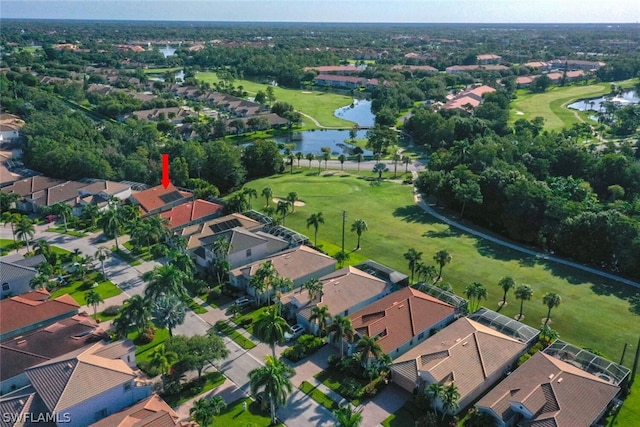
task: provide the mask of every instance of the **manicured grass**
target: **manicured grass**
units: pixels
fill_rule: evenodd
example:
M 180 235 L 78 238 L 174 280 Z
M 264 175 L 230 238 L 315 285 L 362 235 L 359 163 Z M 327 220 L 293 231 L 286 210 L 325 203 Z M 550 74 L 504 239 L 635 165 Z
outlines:
M 199 314 L 203 314 L 207 312 L 206 308 L 203 307 L 196 302 L 191 298 L 186 296 L 183 300 L 194 313 Z
M 214 421 L 209 424 L 209 426 L 240 426 L 265 427 L 271 425 L 271 420 L 269 415 L 261 410 L 258 403 L 249 398 L 241 399 L 231 403 L 222 411 L 220 415 L 214 417 Z M 247 403 L 247 410 L 243 410 L 243 402 Z M 283 424 L 277 424 L 276 427 L 283 426 Z
M 105 312 L 98 312 L 97 315 L 98 320 L 101 322 L 112 320 L 117 317 L 118 317 L 119 314 L 111 315 L 107 315 L 103 313 Z
M 160 74 L 168 72 L 176 72 L 180 71 L 184 68 L 182 67 L 174 67 L 168 68 L 151 68 L 145 69 L 142 71 L 146 74 Z
M 102 280 L 103 278 L 100 272 L 94 271 L 87 274 L 84 280 L 77 280 L 69 283 L 65 286 L 60 287 L 51 293 L 51 299 L 66 294 L 70 295 L 81 305 L 86 305 L 85 296 L 86 292 L 93 289 L 95 291 L 105 300 L 114 296 L 121 294 L 122 290 L 109 281 Z M 93 283 L 98 283 L 98 287 L 92 288 Z
M 159 345 L 164 343 L 169 337 L 169 333 L 168 329 L 156 328 L 154 339 L 150 343 L 144 344 L 139 344 L 138 335 L 138 331 L 130 332 L 127 337 L 132 340 L 136 345 L 136 358 L 137 362 L 144 361 L 148 361 L 150 358 L 154 348 Z
M 123 260 L 132 266 L 136 266 L 141 264 L 141 261 L 136 258 L 130 254 L 121 250 L 116 250 L 114 246 L 112 249 L 112 254 Z
M 332 369 L 327 368 L 314 376 L 320 382 L 333 391 L 341 395 L 341 389 L 342 383 L 345 378 L 344 374 Z M 346 399 L 350 401 L 353 406 L 360 406 L 362 397 L 354 399 L 348 399 L 347 397 L 343 396 Z M 356 379 L 356 381 L 359 381 L 362 386 L 366 385 L 366 382 Z
M 23 247 L 25 247 L 25 243 L 22 241 L 18 240 L 14 243 L 15 242 L 11 239 L 0 239 L 0 253 L 1 255 L 5 255 L 12 251 L 16 249 L 16 247 L 19 249 Z
M 226 378 L 219 372 L 215 371 L 216 372 L 210 372 L 203 374 L 201 378 L 188 383 L 184 385 L 184 389 L 179 393 L 172 395 L 163 395 L 163 399 L 172 407 L 175 408 L 189 400 L 199 395 L 210 391 L 223 384 Z
M 299 387 L 300 390 L 322 406 L 331 411 L 339 408 L 339 404 L 330 398 L 307 381 L 303 381 Z
M 88 234 L 69 229 L 65 231 L 64 227 L 51 227 L 46 229 L 47 232 L 53 232 L 63 234 L 65 234 L 76 237 L 86 237 L 87 235 Z
M 297 89 L 286 89 L 279 87 L 274 87 L 274 95 L 277 101 L 285 102 L 291 104 L 298 111 L 314 118 L 323 126 L 350 129 L 354 126 L 354 123 L 334 116 L 333 112 L 337 109 L 351 104 L 353 99 L 347 96 L 318 91 L 305 91 Z M 258 91 L 262 91 L 266 93 L 267 84 L 261 84 L 246 80 L 234 80 L 234 86 L 243 86 L 244 90 L 248 92 L 250 96 L 254 96 Z M 201 72 L 196 74 L 196 79 L 213 84 L 219 81 L 216 73 L 208 72 Z M 302 117 L 307 129 L 317 128 L 310 119 Z
M 541 297 L 547 292 L 558 292 L 562 298 L 562 304 L 552 310 L 552 327 L 558 330 L 562 339 L 575 345 L 597 349 L 612 360 L 618 359 L 625 342 L 637 342 L 633 329 L 622 326 L 637 324 L 640 316 L 640 301 L 637 289 L 567 267 L 561 266 L 496 245 L 458 231 L 430 217 L 414 204 L 412 187 L 388 182 L 372 185 L 366 180 L 342 175 L 308 176 L 303 173 L 293 173 L 266 178 L 247 183 L 247 187 L 255 188 L 259 194 L 264 187 L 270 186 L 276 196 L 295 191 L 306 204 L 287 216 L 286 226 L 312 237 L 314 231 L 306 227 L 306 219 L 313 213 L 322 212 L 325 220 L 320 226 L 318 234 L 319 244 L 341 245 L 343 209 L 347 212 L 345 240 L 348 250 L 355 248 L 357 236 L 349 230 L 355 219 L 362 218 L 367 222 L 369 230 L 363 233 L 359 255 L 409 274 L 408 264 L 402 255 L 412 246 L 422 253 L 422 261 L 435 266 L 432 256 L 439 250 L 446 249 L 452 254 L 452 262 L 444 267 L 443 280 L 450 283 L 458 294 L 462 295 L 465 287 L 476 281 L 483 283 L 488 290 L 488 299 L 482 303 L 490 309 L 496 310 L 503 294 L 497 282 L 504 276 L 512 276 L 518 284 L 528 283 L 534 290 L 533 300 L 524 303 L 525 323 L 537 328 L 547 313 Z M 512 317 L 518 313 L 519 305 L 511 292 L 507 298 L 508 304 L 500 313 Z M 631 365 L 628 357 L 625 364 Z
M 218 321 L 215 326 L 218 331 L 223 334 L 227 336 L 244 349 L 249 350 L 257 346 L 257 345 L 245 337 L 226 321 Z
M 248 332 L 253 333 L 253 326 L 263 312 L 267 311 L 267 307 L 262 307 L 252 311 L 248 312 L 239 316 L 232 318 L 232 321 L 238 325 L 243 325 L 243 321 L 246 319 L 252 319 L 252 322 L 245 328 Z
M 631 393 L 625 400 L 617 416 L 613 418 L 613 422 L 606 425 L 611 426 L 617 426 L 622 427 L 635 425 L 640 419 L 640 380 L 637 380 L 631 388 Z
M 147 246 L 141 247 L 139 252 L 130 241 L 128 241 L 122 244 L 125 248 L 129 250 L 131 255 L 141 259 L 144 261 L 149 261 L 153 260 L 153 256 L 148 250 Z

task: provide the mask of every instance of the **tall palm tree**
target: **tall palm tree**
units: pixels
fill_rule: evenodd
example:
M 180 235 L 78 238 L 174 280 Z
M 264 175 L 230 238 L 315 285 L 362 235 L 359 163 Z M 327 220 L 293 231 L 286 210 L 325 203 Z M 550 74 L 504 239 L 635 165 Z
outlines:
M 550 319 L 550 315 L 552 308 L 559 306 L 561 302 L 561 296 L 556 293 L 546 293 L 543 297 L 543 302 L 548 308 L 548 312 L 545 321 L 544 325 L 546 326 L 548 323 Z
M 185 296 L 187 292 L 183 284 L 185 274 L 171 264 L 158 266 L 143 275 L 143 279 L 148 282 L 145 288 L 144 293 L 145 298 L 150 301 L 155 301 L 162 295 L 175 295 L 181 297 Z
M 251 200 L 258 197 L 257 191 L 255 188 L 247 187 L 245 188 L 244 188 L 242 192 L 246 197 L 248 202 L 248 206 L 251 211 L 252 208 L 252 204 Z
M 34 249 L 36 254 L 42 254 L 48 260 L 51 252 L 51 248 L 49 243 L 44 239 L 39 239 L 34 245 Z
M 311 169 L 312 162 L 315 158 L 315 155 L 312 153 L 307 153 L 305 157 L 309 162 L 309 169 Z
M 442 421 L 447 413 L 452 413 L 456 411 L 459 406 L 460 393 L 458 389 L 453 382 L 445 387 L 442 394 L 443 412 Z
M 73 213 L 72 208 L 69 204 L 62 202 L 53 205 L 52 209 L 55 214 L 62 216 L 64 225 L 65 231 L 68 231 L 68 225 L 67 220 Z
M 359 427 L 363 420 L 362 410 L 354 410 L 350 403 L 340 407 L 332 412 L 336 420 L 336 427 Z
M 254 324 L 254 334 L 260 339 L 268 344 L 271 348 L 273 357 L 276 358 L 275 349 L 276 343 L 283 341 L 285 332 L 290 332 L 291 329 L 286 320 L 280 316 L 276 308 L 269 308 L 261 314 Z
M 344 163 L 347 159 L 347 158 L 344 154 L 340 154 L 338 157 L 338 161 L 340 162 L 341 166 L 341 170 L 343 170 Z
M 22 217 L 17 224 L 15 229 L 15 233 L 16 237 L 24 241 L 27 248 L 27 252 L 30 252 L 29 240 L 35 235 L 35 227 L 33 223 L 30 219 L 26 217 Z
M 480 282 L 474 282 L 466 287 L 464 293 L 468 300 L 470 304 L 469 309 L 470 312 L 475 312 L 478 308 L 480 301 L 487 298 L 487 290 Z
M 323 337 L 327 327 L 328 322 L 331 318 L 331 314 L 327 305 L 321 306 L 317 305 L 312 308 L 310 317 L 309 318 L 309 322 L 316 322 L 318 327 L 318 336 Z
M 151 311 L 154 323 L 161 328 L 165 328 L 169 330 L 169 335 L 173 336 L 172 332 L 175 327 L 184 323 L 186 315 L 187 306 L 180 298 L 175 295 L 162 295 L 154 301 Z
M 360 170 L 360 164 L 364 159 L 364 155 L 362 153 L 358 153 L 359 154 L 356 154 L 357 167 L 358 173 Z
M 123 319 L 123 323 L 128 326 L 130 325 L 137 329 L 140 333 L 148 322 L 150 318 L 150 312 L 149 303 L 141 295 L 134 295 L 125 303 L 121 310 L 119 318 Z
M 441 401 L 444 391 L 444 386 L 439 383 L 435 382 L 430 384 L 424 391 L 425 396 L 429 399 L 434 415 L 437 411 L 438 401 Z
M 293 390 L 293 386 L 289 378 L 296 372 L 292 369 L 274 357 L 267 356 L 265 365 L 255 369 L 249 372 L 250 386 L 251 391 L 255 396 L 261 389 L 268 400 L 270 405 L 271 421 L 272 425 L 276 425 L 276 408 L 285 404 L 287 397 Z
M 103 277 L 104 278 L 106 279 L 106 275 L 105 271 L 104 262 L 107 258 L 110 252 L 108 248 L 101 246 L 96 250 L 95 257 L 97 259 L 101 262 L 101 269 Z
M 223 236 L 219 236 L 214 242 L 212 246 L 212 249 L 216 258 L 226 259 L 232 246 L 230 239 Z
M 295 155 L 292 153 L 291 153 L 287 155 L 287 157 L 290 167 L 290 174 L 293 174 L 293 170 Z
M 401 162 L 405 165 L 405 173 L 408 173 L 408 167 L 412 162 L 410 157 L 406 156 L 402 156 Z
M 100 215 L 100 211 L 98 206 L 90 203 L 83 206 L 82 211 L 82 217 L 90 222 L 92 228 L 96 228 L 97 221 Z
M 119 202 L 110 202 L 108 208 L 104 212 L 99 221 L 106 236 L 114 236 L 116 249 L 119 250 L 118 237 L 120 230 L 124 225 L 125 222 L 121 206 Z
M 289 210 L 290 203 L 288 201 L 284 200 L 279 200 L 277 204 L 276 210 L 276 214 L 282 214 L 283 226 L 287 225 L 286 224 L 286 215 L 288 214 Z
M 341 268 L 345 265 L 343 264 L 350 259 L 350 255 L 348 252 L 344 251 L 340 250 L 342 251 L 337 252 L 334 256 L 338 264 L 339 268 Z
M 520 306 L 520 311 L 518 316 L 518 320 L 522 320 L 523 316 L 523 305 L 525 300 L 530 300 L 533 295 L 533 289 L 528 285 L 524 284 L 519 286 L 514 290 L 515 297 L 521 301 Z
M 394 179 L 397 178 L 397 167 L 398 163 L 402 158 L 402 156 L 397 152 L 396 152 L 392 155 L 392 159 L 394 164 Z
M 332 336 L 332 342 L 339 344 L 340 348 L 340 354 L 341 360 L 344 356 L 344 350 L 343 339 L 347 338 L 348 342 L 352 342 L 355 334 L 352 324 L 351 319 L 339 314 L 334 316 L 331 323 L 327 329 L 327 333 Z
M 351 226 L 351 231 L 356 233 L 357 235 L 357 245 L 356 250 L 360 250 L 361 237 L 364 231 L 368 231 L 368 227 L 366 221 L 362 219 L 356 219 L 352 225 Z
M 97 306 L 105 301 L 103 299 L 101 296 L 96 290 L 92 289 L 91 289 L 85 293 L 85 298 L 86 304 L 93 307 L 94 315 L 94 319 L 97 319 Z
M 422 252 L 420 252 L 413 248 L 410 248 L 404 255 L 403 253 L 404 258 L 408 261 L 411 272 L 411 282 L 413 284 L 416 267 L 422 256 Z
M 442 273 L 443 267 L 447 264 L 451 262 L 452 258 L 451 254 L 446 250 L 440 250 L 435 254 L 433 258 L 439 266 L 439 270 L 438 275 L 436 282 L 440 281 L 442 277 Z
M 419 280 L 421 279 L 425 281 L 430 281 L 434 279 L 436 275 L 436 268 L 431 265 L 427 265 L 419 261 L 416 267 L 416 274 Z
M 249 285 L 255 292 L 256 300 L 256 304 L 260 306 L 260 295 L 269 289 L 273 289 L 278 276 L 278 274 L 272 262 L 268 261 L 261 264 L 251 279 Z
M 291 192 L 287 195 L 286 199 L 290 204 L 291 205 L 292 213 L 296 212 L 295 211 L 295 202 L 299 200 L 299 197 L 297 192 Z
M 322 157 L 325 163 L 325 171 L 327 168 L 328 161 L 331 157 L 331 154 L 328 152 L 323 152 Z
M 188 410 L 191 416 L 199 425 L 204 426 L 208 426 L 214 417 L 214 412 L 207 398 L 202 398 L 194 401 L 193 406 Z
M 364 334 L 356 344 L 356 350 L 362 353 L 366 366 L 370 366 L 370 358 L 377 359 L 383 354 L 383 350 L 379 343 L 379 336 L 371 337 Z
M 322 295 L 323 289 L 323 283 L 317 278 L 313 278 L 303 284 L 302 288 L 308 290 L 309 296 L 309 300 L 312 301 L 318 297 Z
M 268 208 L 270 200 L 273 196 L 273 192 L 271 188 L 272 187 L 266 187 L 262 189 L 261 194 L 262 197 L 265 197 L 266 201 L 266 205 Z
M 508 276 L 506 276 L 501 279 L 498 284 L 503 290 L 503 296 L 502 303 L 500 307 L 500 310 L 505 304 L 506 306 L 506 299 L 508 291 L 515 287 L 516 285 L 514 279 Z
M 302 152 L 299 151 L 295 153 L 295 156 L 297 160 L 297 167 L 300 168 L 300 162 L 301 160 L 304 156 Z
M 377 173 L 378 175 L 378 177 L 379 181 L 382 177 L 382 175 L 384 172 L 388 172 L 388 170 L 387 166 L 383 163 L 379 162 L 374 165 L 372 171 L 373 173 Z
M 315 227 L 314 228 L 314 246 L 318 247 L 317 246 L 317 237 L 319 226 L 320 224 L 324 224 L 325 223 L 324 218 L 322 212 L 317 212 L 319 213 L 314 213 L 309 216 L 306 221 L 308 229 L 311 226 Z
M 220 415 L 220 414 L 224 408 L 225 409 L 227 405 L 222 396 L 214 396 L 210 398 L 209 399 L 209 403 L 213 411 L 214 415 Z
M 14 244 L 16 244 L 16 232 L 15 228 L 18 223 L 22 220 L 23 215 L 18 213 L 4 212 L 2 214 L 2 221 L 5 226 L 8 222 L 11 226 L 12 233 Z

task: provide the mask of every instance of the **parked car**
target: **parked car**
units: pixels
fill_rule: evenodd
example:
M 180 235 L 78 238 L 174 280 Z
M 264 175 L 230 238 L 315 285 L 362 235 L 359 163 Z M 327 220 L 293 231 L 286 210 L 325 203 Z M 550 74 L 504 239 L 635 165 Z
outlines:
M 296 339 L 302 335 L 305 331 L 305 329 L 303 325 L 299 324 L 294 324 L 296 325 L 291 326 L 291 332 L 285 332 L 284 337 L 286 342 L 288 342 Z
M 251 305 L 251 301 L 246 297 L 241 297 L 235 300 L 235 304 L 241 309 L 242 309 L 250 305 Z

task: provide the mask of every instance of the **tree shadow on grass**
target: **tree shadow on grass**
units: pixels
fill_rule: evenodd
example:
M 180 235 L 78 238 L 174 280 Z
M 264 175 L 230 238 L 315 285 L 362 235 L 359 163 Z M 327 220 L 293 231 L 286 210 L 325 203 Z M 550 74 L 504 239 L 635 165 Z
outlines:
M 421 235 L 422 237 L 431 238 L 441 238 L 460 237 L 463 233 L 454 228 L 448 227 L 440 231 L 432 230 L 427 231 Z
M 419 207 L 415 205 L 408 205 L 403 207 L 399 207 L 394 210 L 393 215 L 394 217 L 399 218 L 406 222 L 417 222 L 426 224 L 429 222 L 423 210 Z
M 600 281 L 591 285 L 591 289 L 595 294 L 603 296 L 613 296 L 628 301 L 630 305 L 629 309 L 633 314 L 640 315 L 640 291 L 636 288 L 624 284 Z

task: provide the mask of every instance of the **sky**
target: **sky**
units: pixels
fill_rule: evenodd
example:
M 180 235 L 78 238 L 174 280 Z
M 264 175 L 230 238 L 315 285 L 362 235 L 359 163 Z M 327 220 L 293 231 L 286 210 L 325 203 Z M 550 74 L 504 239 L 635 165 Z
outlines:
M 181 21 L 310 22 L 347 22 L 442 23 L 636 23 L 640 21 L 640 0 L 339 0 L 128 0 L 0 0 L 0 18 L 55 19 L 149 20 Z

